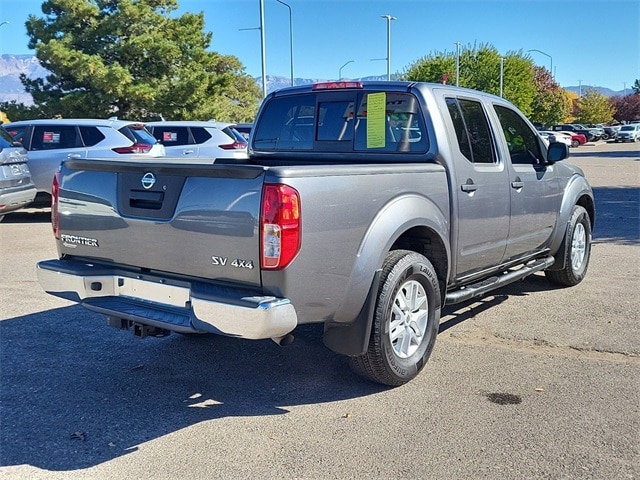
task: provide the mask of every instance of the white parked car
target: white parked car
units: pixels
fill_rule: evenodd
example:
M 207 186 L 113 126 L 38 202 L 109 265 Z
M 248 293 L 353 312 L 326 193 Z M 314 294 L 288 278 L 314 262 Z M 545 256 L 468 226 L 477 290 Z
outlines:
M 629 141 L 637 142 L 640 138 L 640 124 L 636 123 L 621 126 L 617 133 L 615 141 L 617 142 L 624 141 L 622 142 Z
M 153 135 L 165 148 L 167 157 L 191 159 L 197 159 L 197 163 L 214 163 L 216 159 L 248 159 L 248 142 L 234 127 L 233 123 L 209 121 L 159 121 L 146 123 L 147 127 Z
M 547 131 L 539 131 L 540 135 L 549 142 L 556 142 L 563 143 L 570 147 L 572 146 L 572 142 L 571 135 L 567 134 L 563 132 L 555 131 L 557 132 Z
M 1 126 L 16 140 L 21 142 L 28 153 L 28 163 L 33 182 L 38 190 L 38 203 L 48 202 L 53 177 L 61 162 L 68 159 L 95 158 L 105 158 L 122 159 L 160 157 L 165 155 L 164 147 L 146 130 L 144 123 L 112 119 L 47 119 L 10 122 Z

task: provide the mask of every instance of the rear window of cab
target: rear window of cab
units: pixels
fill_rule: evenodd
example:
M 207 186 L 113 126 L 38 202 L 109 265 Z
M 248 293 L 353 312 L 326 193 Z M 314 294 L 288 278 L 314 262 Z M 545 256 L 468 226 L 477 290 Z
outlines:
M 302 94 L 272 98 L 266 105 L 260 119 L 253 132 L 253 149 L 259 151 L 347 151 L 380 153 L 395 152 L 421 153 L 428 150 L 428 137 L 417 99 L 410 93 L 352 91 L 336 93 L 335 92 Z

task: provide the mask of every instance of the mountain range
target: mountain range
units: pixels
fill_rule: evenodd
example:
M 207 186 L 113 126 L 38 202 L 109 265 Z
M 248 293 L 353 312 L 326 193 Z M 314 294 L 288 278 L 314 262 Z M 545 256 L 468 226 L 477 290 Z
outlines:
M 0 102 L 14 101 L 30 106 L 33 102 L 31 95 L 26 93 L 19 77 L 23 73 L 29 78 L 44 78 L 47 74 L 47 70 L 42 67 L 34 55 L 22 55 L 2 54 L 0 58 Z M 563 87 L 567 90 L 578 94 L 588 88 L 594 88 L 600 93 L 608 97 L 624 95 L 624 90 L 616 91 L 603 87 L 594 87 L 582 85 Z M 267 75 L 267 92 L 290 86 L 290 77 Z M 323 79 L 294 78 L 295 85 L 309 84 L 329 80 Z M 371 81 L 387 79 L 385 75 L 360 78 L 355 80 Z M 259 87 L 262 88 L 262 78 L 257 76 L 255 80 Z

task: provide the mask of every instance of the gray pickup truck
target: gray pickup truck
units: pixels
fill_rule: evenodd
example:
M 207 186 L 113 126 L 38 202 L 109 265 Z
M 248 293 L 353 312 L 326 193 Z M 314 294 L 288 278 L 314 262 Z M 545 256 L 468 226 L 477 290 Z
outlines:
M 560 142 L 547 146 L 527 119 L 504 98 L 439 84 L 400 82 L 335 82 L 283 89 L 265 97 L 250 136 L 250 158 L 239 163 L 188 164 L 163 158 L 134 163 L 100 160 L 65 160 L 53 183 L 52 223 L 60 258 L 38 262 L 38 280 L 47 293 L 82 303 L 87 309 L 107 315 L 109 325 L 134 331 L 138 336 L 205 333 L 289 343 L 298 324 L 324 323 L 324 344 L 334 351 L 347 356 L 354 371 L 374 381 L 395 387 L 413 379 L 426 363 L 436 340 L 442 305 L 467 301 L 541 270 L 553 284 L 576 286 L 587 273 L 595 214 L 593 193 L 581 169 L 564 162 L 569 150 Z

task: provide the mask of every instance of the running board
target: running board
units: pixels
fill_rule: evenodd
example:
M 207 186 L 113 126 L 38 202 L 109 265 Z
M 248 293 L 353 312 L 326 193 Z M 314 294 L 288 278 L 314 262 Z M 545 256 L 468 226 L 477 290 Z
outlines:
M 545 269 L 553 265 L 555 261 L 554 257 L 549 256 L 529 263 L 516 270 L 511 270 L 501 275 L 490 277 L 477 283 L 465 286 L 458 290 L 447 293 L 445 300 L 445 304 L 454 304 L 466 301 L 475 298 L 483 296 L 487 293 L 497 288 L 522 279 L 532 274 Z

